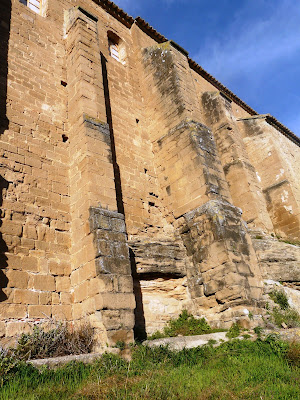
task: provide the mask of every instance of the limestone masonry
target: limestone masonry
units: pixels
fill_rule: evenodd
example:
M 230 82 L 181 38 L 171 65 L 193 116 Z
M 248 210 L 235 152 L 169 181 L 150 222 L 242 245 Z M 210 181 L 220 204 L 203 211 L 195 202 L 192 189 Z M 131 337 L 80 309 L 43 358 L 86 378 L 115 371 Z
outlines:
M 88 319 L 96 329 L 100 345 L 112 344 L 119 340 L 133 341 L 134 334 L 141 337 L 163 327 L 165 323 L 185 309 L 197 316 L 205 316 L 213 326 L 227 326 L 238 319 L 247 326 L 250 312 L 258 319 L 265 305 L 263 280 L 277 280 L 296 288 L 300 283 L 300 169 L 300 139 L 269 114 L 259 115 L 192 60 L 180 46 L 157 32 L 139 17 L 134 19 L 107 0 L 2 0 L 0 18 L 0 157 L 1 204 L 0 335 L 3 342 L 31 329 L 34 324 L 52 318 L 76 324 Z

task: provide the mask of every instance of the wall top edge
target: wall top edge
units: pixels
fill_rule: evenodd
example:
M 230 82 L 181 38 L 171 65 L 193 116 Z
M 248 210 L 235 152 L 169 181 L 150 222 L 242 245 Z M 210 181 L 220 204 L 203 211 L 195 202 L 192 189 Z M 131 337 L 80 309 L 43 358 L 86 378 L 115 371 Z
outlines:
M 93 0 L 93 2 L 100 6 L 122 23 L 128 28 L 131 28 L 134 23 L 145 33 L 160 44 L 169 40 L 158 32 L 143 19 L 140 17 L 134 18 L 128 14 L 111 1 L 109 0 Z M 172 41 L 181 51 L 183 50 L 187 57 L 191 68 L 223 93 L 230 99 L 246 111 L 252 116 L 259 114 L 247 104 L 220 82 L 205 70 L 192 59 L 188 57 L 188 52 L 179 45 Z M 269 114 L 268 115 L 265 120 L 279 131 L 300 147 L 300 139 L 292 131 L 282 124 L 274 117 Z

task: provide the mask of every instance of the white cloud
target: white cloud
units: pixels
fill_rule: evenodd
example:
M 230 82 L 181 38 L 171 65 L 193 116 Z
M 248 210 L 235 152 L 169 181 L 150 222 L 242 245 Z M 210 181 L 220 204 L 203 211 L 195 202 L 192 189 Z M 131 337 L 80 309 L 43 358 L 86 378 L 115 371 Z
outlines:
M 210 72 L 214 74 L 221 79 L 229 79 L 237 74 L 248 72 L 251 73 L 258 72 L 262 73 L 275 62 L 282 60 L 283 57 L 289 57 L 300 51 L 300 26 L 299 22 L 300 16 L 300 4 L 291 0 L 281 1 L 280 7 L 274 8 L 270 7 L 270 13 L 268 18 L 254 21 L 247 17 L 247 9 L 244 9 L 233 19 L 231 27 L 226 36 L 216 40 L 212 39 L 205 41 L 201 49 L 193 57 L 197 62 Z

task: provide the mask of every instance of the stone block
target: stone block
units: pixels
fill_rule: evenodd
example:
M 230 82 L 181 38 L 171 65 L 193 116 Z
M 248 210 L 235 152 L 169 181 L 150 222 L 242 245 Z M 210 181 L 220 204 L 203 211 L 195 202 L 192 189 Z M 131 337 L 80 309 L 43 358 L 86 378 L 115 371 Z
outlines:
M 29 318 L 51 318 L 52 312 L 52 307 L 49 305 L 32 305 L 28 306 L 28 314 Z
M 70 305 L 53 305 L 52 308 L 52 317 L 57 320 L 60 321 L 68 320 L 67 321 L 73 320 L 72 319 L 72 306 Z
M 17 287 L 14 291 L 14 302 L 16 303 L 36 305 L 39 304 L 39 294 L 28 289 L 17 289 Z
M 9 318 L 13 319 L 18 318 L 23 318 L 27 317 L 27 307 L 26 305 L 16 304 L 12 304 L 0 303 L 0 317 L 4 319 Z
M 89 287 L 89 283 L 90 282 L 86 281 L 82 283 L 74 289 L 74 301 L 76 302 L 80 302 L 84 300 L 88 297 L 89 293 L 88 291 Z
M 6 328 L 6 323 L 1 321 L 0 322 L 0 338 L 5 336 Z
M 6 336 L 9 337 L 17 337 L 22 334 L 30 333 L 31 332 L 31 328 L 30 324 L 26 322 L 19 321 L 17 322 L 11 322 L 7 323 L 6 328 Z
M 131 276 L 119 276 L 118 278 L 117 276 L 118 284 L 118 292 L 125 293 L 132 293 L 133 291 L 133 281 Z
M 8 270 L 6 276 L 7 274 L 8 281 L 8 285 L 9 287 L 13 287 L 21 289 L 26 289 L 28 286 L 29 278 L 29 274 L 26 272 L 15 270 Z
M 38 264 L 38 259 L 34 257 L 23 257 L 23 259 L 21 261 L 21 266 L 22 270 L 33 272 L 38 272 L 39 269 Z
M 39 293 L 39 304 L 42 305 L 51 305 L 53 302 L 53 297 L 52 299 L 53 293 L 51 292 L 43 292 Z
M 55 280 L 53 276 L 49 275 L 33 275 L 35 276 L 31 277 L 30 283 L 32 288 L 36 290 L 47 291 L 55 291 Z
M 104 293 L 100 296 L 102 296 L 102 308 L 115 309 L 134 309 L 135 307 L 135 299 L 133 294 L 129 293 Z
M 70 283 L 71 285 L 70 278 L 68 277 L 67 277 L 60 276 L 56 277 L 56 291 L 59 292 L 66 292 L 70 290 Z

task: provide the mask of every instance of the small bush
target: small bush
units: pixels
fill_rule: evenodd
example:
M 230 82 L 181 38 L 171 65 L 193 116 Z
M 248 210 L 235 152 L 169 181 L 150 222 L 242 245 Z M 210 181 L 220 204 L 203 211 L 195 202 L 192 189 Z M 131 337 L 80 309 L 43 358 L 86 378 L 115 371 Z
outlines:
M 68 329 L 66 324 L 53 322 L 56 326 L 54 328 L 47 331 L 42 327 L 38 325 L 33 328 L 33 333 L 27 334 L 22 334 L 18 341 L 18 342 L 15 352 L 17 357 L 28 359 L 32 359 L 62 356 L 76 354 L 83 354 L 91 352 L 94 344 L 94 334 L 93 329 L 90 324 L 85 324 L 76 329 L 72 330 Z
M 300 343 L 298 342 L 291 342 L 287 351 L 286 356 L 290 364 L 300 367 Z
M 273 322 L 279 327 L 282 327 L 283 322 L 288 328 L 292 328 L 299 327 L 300 325 L 300 317 L 297 311 L 291 308 L 289 308 L 285 310 L 280 309 L 279 307 L 275 307 L 270 314 L 271 320 Z
M 289 308 L 288 298 L 287 297 L 286 293 L 282 290 L 278 290 L 274 289 L 269 295 L 270 297 L 275 303 L 279 305 L 282 310 L 285 310 Z
M 9 376 L 15 371 L 17 367 L 20 362 L 15 356 L 13 352 L 10 350 L 0 348 L 0 387 L 2 387 L 4 383 L 8 380 Z
M 263 327 L 259 326 L 256 326 L 254 329 L 254 331 L 258 338 L 260 338 L 262 333 L 263 333 Z
M 226 334 L 227 337 L 230 338 L 234 338 L 238 337 L 241 333 L 241 329 L 239 325 L 236 323 L 232 324 L 232 325 L 229 330 Z
M 162 332 L 158 331 L 151 335 L 148 339 L 151 340 L 167 337 L 174 337 L 179 335 L 186 336 L 206 334 L 209 333 L 223 331 L 222 329 L 212 329 L 209 325 L 204 318 L 198 319 L 196 318 L 185 310 L 183 310 L 177 319 L 173 319 L 168 322 L 166 326 Z

